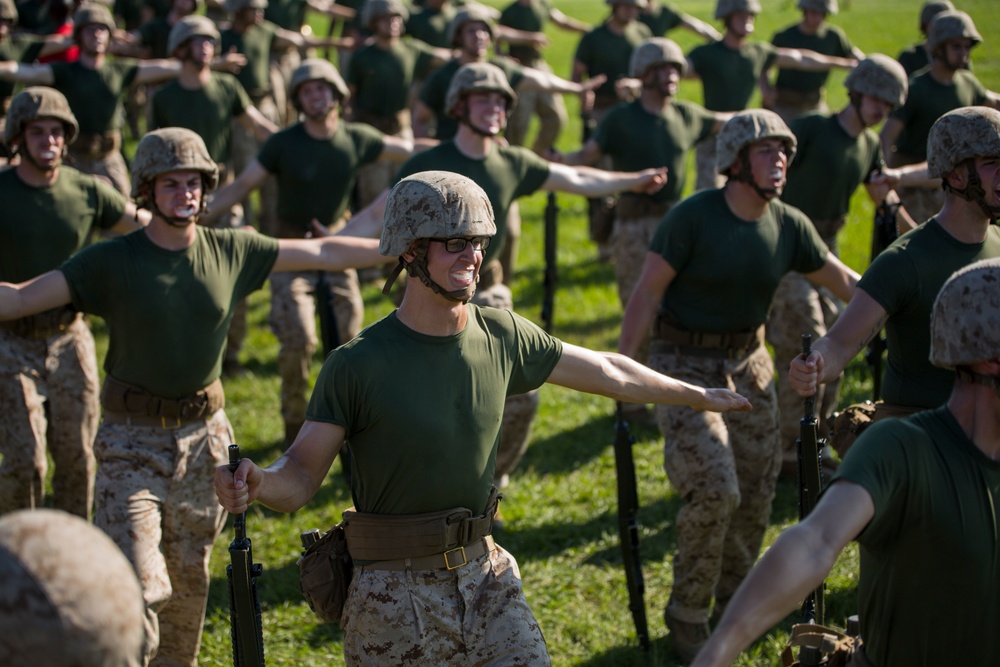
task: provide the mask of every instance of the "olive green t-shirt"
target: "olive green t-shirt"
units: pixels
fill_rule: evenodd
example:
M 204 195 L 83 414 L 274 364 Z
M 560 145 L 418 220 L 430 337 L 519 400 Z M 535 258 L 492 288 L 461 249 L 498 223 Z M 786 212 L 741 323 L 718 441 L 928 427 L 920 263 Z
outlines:
M 606 22 L 582 36 L 574 56 L 574 60 L 584 65 L 588 76 L 592 77 L 602 74 L 607 75 L 607 81 L 594 91 L 597 96 L 606 100 L 616 100 L 615 83 L 618 79 L 629 76 L 629 64 L 632 52 L 638 45 L 653 36 L 648 27 L 637 20 L 626 25 L 623 35 L 614 34 L 608 27 Z
M 827 24 L 821 25 L 815 34 L 810 35 L 803 32 L 799 23 L 773 35 L 772 42 L 775 47 L 810 50 L 828 56 L 847 58 L 853 55 L 853 45 L 839 26 Z M 786 69 L 779 69 L 775 84 L 776 88 L 805 93 L 814 93 L 820 90 L 825 84 L 829 75 L 829 71 L 818 71 L 814 72 Z
M 50 63 L 54 81 L 52 86 L 63 93 L 75 115 L 81 132 L 104 133 L 120 128 L 123 116 L 122 96 L 126 89 L 134 80 L 138 71 L 138 61 L 130 59 L 107 59 L 98 69 L 90 69 L 79 62 L 67 63 Z
M 44 46 L 44 41 L 34 35 L 10 35 L 0 43 L 0 62 L 8 62 L 31 63 L 37 59 Z M 16 84 L 12 82 L 0 81 L 0 102 L 13 95 Z
M 237 303 L 265 283 L 278 256 L 278 241 L 263 235 L 234 230 L 219 230 L 198 226 L 196 243 L 184 250 L 168 250 L 155 245 L 143 231 L 88 246 L 59 266 L 69 285 L 73 305 L 80 311 L 100 315 L 109 327 L 109 346 L 104 366 L 108 374 L 163 398 L 174 399 L 187 396 L 219 378 L 230 320 Z
M 237 77 L 251 98 L 258 97 L 268 92 L 272 89 L 269 72 L 271 48 L 278 26 L 266 20 L 259 24 L 250 26 L 244 33 L 240 34 L 231 29 L 221 31 L 221 41 L 218 53 L 228 53 L 233 49 L 247 58 L 247 65 L 238 72 Z
M 908 77 L 912 77 L 916 73 L 930 64 L 930 60 L 924 43 L 910 46 L 901 52 L 897 58 L 897 60 L 903 67 Z
M 943 285 L 953 272 L 976 261 L 1000 257 L 1000 227 L 990 224 L 985 243 L 961 243 L 939 225 L 935 217 L 901 237 L 878 256 L 865 272 L 858 285 L 882 307 L 889 316 L 885 326 L 888 345 L 888 361 L 882 386 L 883 399 L 888 403 L 925 408 L 937 407 L 947 400 L 955 377 L 954 372 L 933 366 L 929 361 L 930 339 L 930 317 L 934 301 Z
M 394 42 L 387 50 L 373 43 L 361 48 L 352 55 L 345 81 L 356 89 L 350 103 L 356 110 L 383 117 L 391 117 L 408 106 L 410 90 L 417 72 L 423 63 L 433 60 L 431 48 L 418 41 L 405 39 Z
M 654 10 L 641 12 L 638 20 L 646 25 L 654 36 L 663 36 L 668 32 L 680 26 L 682 21 L 682 14 L 678 9 L 668 4 L 662 3 L 658 3 Z
M 28 280 L 58 267 L 61 262 L 71 256 L 87 244 L 93 231 L 113 227 L 124 215 L 127 202 L 119 192 L 104 181 L 62 165 L 54 185 L 37 187 L 24 183 L 13 168 L 0 171 L 0 198 L 4 211 L 0 218 L 0 281 L 18 283 Z
M 463 65 L 456 59 L 452 59 L 434 71 L 426 80 L 420 90 L 420 101 L 436 114 L 437 129 L 435 137 L 443 142 L 452 138 L 457 132 L 458 120 L 445 113 L 445 107 L 448 89 L 455 74 Z M 508 57 L 494 56 L 488 57 L 487 62 L 500 68 L 507 78 L 511 88 L 516 89 L 523 78 L 523 68 Z
M 856 137 L 850 136 L 841 125 L 835 113 L 806 115 L 792 121 L 789 126 L 797 140 L 797 152 L 788 169 L 787 183 L 781 197 L 783 201 L 801 210 L 813 220 L 831 220 L 846 215 L 849 210 L 851 198 L 858 185 L 867 180 L 870 173 L 882 167 L 883 163 L 879 138 L 875 132 L 866 128 Z
M 739 49 L 734 50 L 720 40 L 696 47 L 689 53 L 688 58 L 702 82 L 705 108 L 715 111 L 742 111 L 748 107 L 750 99 L 757 87 L 761 73 L 773 66 L 778 56 L 774 45 L 761 42 L 744 43 Z
M 172 27 L 165 17 L 157 17 L 139 27 L 138 32 L 142 45 L 149 48 L 151 52 L 150 58 L 167 58 L 172 56 L 167 52 L 169 37 Z
M 316 139 L 308 134 L 303 123 L 298 123 L 269 137 L 255 159 L 269 172 L 276 176 L 278 184 L 278 216 L 283 224 L 301 229 L 300 239 L 310 230 L 313 217 L 326 226 L 340 220 L 347 208 L 359 168 L 378 159 L 384 148 L 384 134 L 368 125 L 341 121 L 330 139 Z
M 152 99 L 153 123 L 156 129 L 173 126 L 187 128 L 199 134 L 204 141 L 211 157 L 216 163 L 225 164 L 230 158 L 231 120 L 242 116 L 251 105 L 249 98 L 239 81 L 232 74 L 213 71 L 204 86 L 196 90 L 184 88 L 178 80 L 171 81 L 156 91 Z
M 295 32 L 299 32 L 305 22 L 307 5 L 306 0 L 268 0 L 264 13 L 264 19 L 280 27 Z
M 669 172 L 666 185 L 651 197 L 657 201 L 676 201 L 680 199 L 686 180 L 686 153 L 694 145 L 710 136 L 716 119 L 715 114 L 691 102 L 674 100 L 661 115 L 649 114 L 638 100 L 615 107 L 606 115 L 596 129 L 593 138 L 603 153 L 612 157 L 614 170 L 631 171 L 666 166 Z
M 928 69 L 917 73 L 910 79 L 909 90 L 905 104 L 892 112 L 891 116 L 902 122 L 903 126 L 896 143 L 897 157 L 903 160 L 900 164 L 909 164 L 925 161 L 927 156 L 927 141 L 931 127 L 940 116 L 957 108 L 984 104 L 987 99 L 987 90 L 970 71 L 958 70 L 951 85 L 942 84 L 935 80 Z
M 505 245 L 507 234 L 507 216 L 511 203 L 520 197 L 528 195 L 538 190 L 549 176 L 549 163 L 531 151 L 522 147 L 493 144 L 488 155 L 483 159 L 475 159 L 466 156 L 457 149 L 453 142 L 448 141 L 428 150 L 416 154 L 404 163 L 397 174 L 397 181 L 415 173 L 431 170 L 452 171 L 470 178 L 483 188 L 493 208 L 497 232 L 485 254 L 484 263 L 498 256 Z
M 862 486 L 871 497 L 875 515 L 856 539 L 860 547 L 860 577 L 858 583 L 858 608 L 866 652 L 872 664 L 924 666 L 947 665 L 1000 665 L 1000 634 L 987 629 L 1000 627 L 1000 504 L 1000 462 L 988 458 L 969 438 L 947 406 L 899 420 L 887 419 L 872 425 L 857 440 L 836 473 L 833 484 L 842 480 Z
M 497 23 L 511 28 L 531 32 L 542 32 L 549 21 L 552 8 L 550 0 L 533 0 L 526 6 L 515 0 L 500 12 L 502 13 Z M 524 45 L 510 44 L 507 51 L 508 55 L 523 64 L 529 66 L 537 60 L 544 59 L 541 50 L 531 45 Z
M 724 188 L 699 191 L 673 207 L 662 220 L 650 244 L 650 251 L 660 255 L 678 273 L 662 296 L 661 309 L 683 330 L 711 333 L 731 333 L 753 329 L 766 322 L 780 278 L 787 272 L 811 273 L 822 267 L 829 252 L 812 224 L 804 214 L 779 200 L 770 201 L 764 214 L 758 220 L 744 221 L 732 213 L 724 198 Z
M 467 305 L 468 324 L 459 334 L 432 337 L 405 327 L 394 312 L 363 330 L 358 336 L 333 352 L 323 365 L 307 410 L 307 419 L 344 426 L 352 455 L 352 499 L 358 511 L 394 515 L 417 514 L 465 506 L 478 514 L 484 510 L 491 488 L 506 396 L 534 390 L 546 381 L 562 355 L 562 343 L 512 311 Z
M 453 6 L 449 5 L 441 9 L 423 8 L 412 12 L 406 24 L 406 34 L 434 47 L 445 48 L 450 48 L 447 38 L 448 28 L 457 11 Z

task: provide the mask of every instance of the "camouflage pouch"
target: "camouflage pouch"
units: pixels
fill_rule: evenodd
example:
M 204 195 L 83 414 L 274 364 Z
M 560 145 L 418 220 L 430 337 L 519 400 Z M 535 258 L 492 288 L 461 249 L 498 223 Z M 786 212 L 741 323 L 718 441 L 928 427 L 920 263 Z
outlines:
M 870 401 L 851 405 L 841 411 L 834 413 L 830 432 L 826 443 L 833 448 L 842 459 L 858 437 L 875 419 L 876 405 Z
M 329 531 L 311 541 L 305 548 L 302 556 L 298 561 L 300 572 L 300 588 L 311 609 L 326 623 L 340 623 L 342 614 L 353 572 L 353 561 L 348 550 L 343 524 L 338 524 Z M 305 545 L 309 533 L 305 533 L 302 539 Z M 319 531 L 313 531 L 311 535 L 316 535 Z
M 783 667 L 805 667 L 813 665 L 827 667 L 845 667 L 856 663 L 855 659 L 861 644 L 860 638 L 850 636 L 839 630 L 825 626 L 810 624 L 795 624 L 792 629 L 789 639 L 781 654 Z M 794 648 L 800 648 L 797 659 L 793 654 Z

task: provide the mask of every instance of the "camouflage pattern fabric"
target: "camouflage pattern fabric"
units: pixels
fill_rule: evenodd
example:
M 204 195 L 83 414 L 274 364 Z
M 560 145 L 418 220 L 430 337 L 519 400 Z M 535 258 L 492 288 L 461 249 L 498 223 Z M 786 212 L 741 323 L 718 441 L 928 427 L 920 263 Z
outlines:
M 379 197 L 383 191 L 391 187 L 394 183 L 396 174 L 399 169 L 399 163 L 389 159 L 383 158 L 360 167 L 357 178 L 358 204 L 360 209 L 365 207 Z M 406 124 L 393 135 L 410 141 L 414 140 L 413 133 L 409 123 L 410 116 L 408 112 L 399 114 L 400 120 Z
M 315 290 L 319 272 L 277 272 L 270 275 L 271 303 L 269 323 L 279 342 L 278 368 L 281 379 L 281 413 L 285 423 L 296 424 L 304 421 L 309 387 L 309 364 L 319 344 L 316 329 Z M 359 333 L 363 322 L 363 305 L 357 273 L 353 268 L 343 272 L 327 272 L 327 281 L 334 298 L 334 312 L 336 316 L 340 341 L 345 343 Z
M 777 407 L 774 384 L 774 367 L 768 350 L 762 345 L 744 359 L 732 361 L 677 354 L 654 341 L 648 366 L 664 374 L 703 387 L 727 387 L 746 396 L 755 408 L 749 412 L 719 414 L 675 406 L 657 405 L 657 420 L 664 437 L 664 466 L 671 484 L 685 504 L 676 517 L 677 551 L 674 560 L 674 582 L 667 613 L 686 623 L 707 622 L 713 597 L 723 603 L 731 597 L 757 558 L 770 515 L 780 464 L 780 449 L 777 433 Z
M 216 498 L 212 484 L 215 468 L 228 463 L 228 445 L 234 441 L 233 429 L 222 409 L 205 421 L 190 422 L 175 430 L 128 424 L 101 424 L 94 447 L 98 465 L 94 523 L 112 538 L 134 567 L 141 586 L 145 605 L 146 656 L 151 665 L 196 667 L 209 586 L 209 560 L 213 545 L 225 522 L 225 513 Z
M 455 570 L 389 571 L 356 567 L 342 618 L 345 662 L 349 667 L 418 664 L 447 667 L 528 665 L 542 667 L 551 665 L 540 628 L 524 596 L 518 567 L 514 558 L 499 545 L 495 550 Z
M 80 151 L 81 144 L 73 144 L 68 147 L 68 155 L 66 163 L 84 173 L 102 177 L 127 197 L 130 191 L 130 178 L 127 166 L 120 150 L 121 140 L 119 135 L 112 150 L 102 154 L 98 155 Z
M 989 259 L 977 262 L 955 272 L 943 286 L 935 301 L 932 313 L 930 359 L 935 366 L 953 368 L 996 358 L 1000 343 L 1000 259 Z
M 518 101 L 509 117 L 504 135 L 511 145 L 525 145 L 530 122 L 532 115 L 537 114 L 539 123 L 532 149 L 539 153 L 553 147 L 568 119 L 566 107 L 561 95 L 547 92 L 522 90 L 518 95 Z M 531 63 L 522 64 L 547 72 L 552 72 L 551 67 L 543 60 L 537 60 Z
M 3 408 L 3 419 L 0 428 L 0 515 L 18 509 L 43 507 L 47 468 L 46 445 L 55 465 L 52 501 L 53 506 L 89 520 L 93 501 L 95 467 L 93 445 L 99 418 L 99 384 L 94 340 L 86 323 L 79 316 L 65 331 L 44 340 L 31 340 L 0 328 L 0 401 Z
M 726 177 L 719 174 L 716 168 L 716 138 L 712 136 L 696 144 L 695 150 L 696 170 L 696 177 L 695 190 L 722 188 L 726 182 Z

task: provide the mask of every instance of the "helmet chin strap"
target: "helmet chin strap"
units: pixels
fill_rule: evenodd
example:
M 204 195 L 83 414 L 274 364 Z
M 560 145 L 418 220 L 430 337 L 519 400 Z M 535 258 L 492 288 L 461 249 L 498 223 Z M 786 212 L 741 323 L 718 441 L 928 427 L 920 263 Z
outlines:
M 984 188 L 972 161 L 966 161 L 966 167 L 968 178 L 967 186 L 961 190 L 953 186 L 945 179 L 942 180 L 942 188 L 947 192 L 953 193 L 968 201 L 972 202 L 978 205 L 983 212 L 991 221 L 995 221 L 1000 215 L 1000 208 L 991 207 L 986 201 Z
M 741 169 L 739 173 L 731 176 L 735 180 L 747 183 L 763 200 L 769 201 L 781 195 L 782 188 L 761 188 L 757 183 L 753 175 L 748 153 L 745 149 L 741 153 Z
M 473 124 L 469 116 L 468 107 L 466 103 L 460 121 L 466 125 L 475 133 L 483 137 L 492 138 L 498 136 L 506 128 L 506 114 L 504 117 L 505 119 L 501 126 L 499 131 L 495 133 L 480 128 Z
M 956 374 L 959 380 L 967 383 L 980 385 L 992 388 L 1000 398 L 1000 378 L 990 375 L 976 373 L 965 367 L 956 367 Z
M 427 269 L 427 260 L 426 256 L 429 244 L 428 239 L 421 239 L 413 245 L 414 259 L 408 262 L 400 256 L 400 264 L 390 278 L 394 280 L 402 266 L 406 266 L 407 272 L 416 277 L 433 291 L 451 301 L 462 303 L 468 303 L 476 292 L 479 276 L 476 276 L 476 282 L 460 290 L 448 291 L 431 279 Z M 384 291 L 392 284 L 387 280 L 386 287 L 382 290 Z

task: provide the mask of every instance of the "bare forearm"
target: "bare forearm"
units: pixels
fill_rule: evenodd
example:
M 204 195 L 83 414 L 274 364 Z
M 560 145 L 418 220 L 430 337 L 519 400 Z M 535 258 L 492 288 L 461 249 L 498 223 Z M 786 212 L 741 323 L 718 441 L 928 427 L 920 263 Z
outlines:
M 287 453 L 263 470 L 257 501 L 273 510 L 287 513 L 297 511 L 312 499 L 320 487 L 314 481 L 313 476 L 307 473 L 292 456 Z

